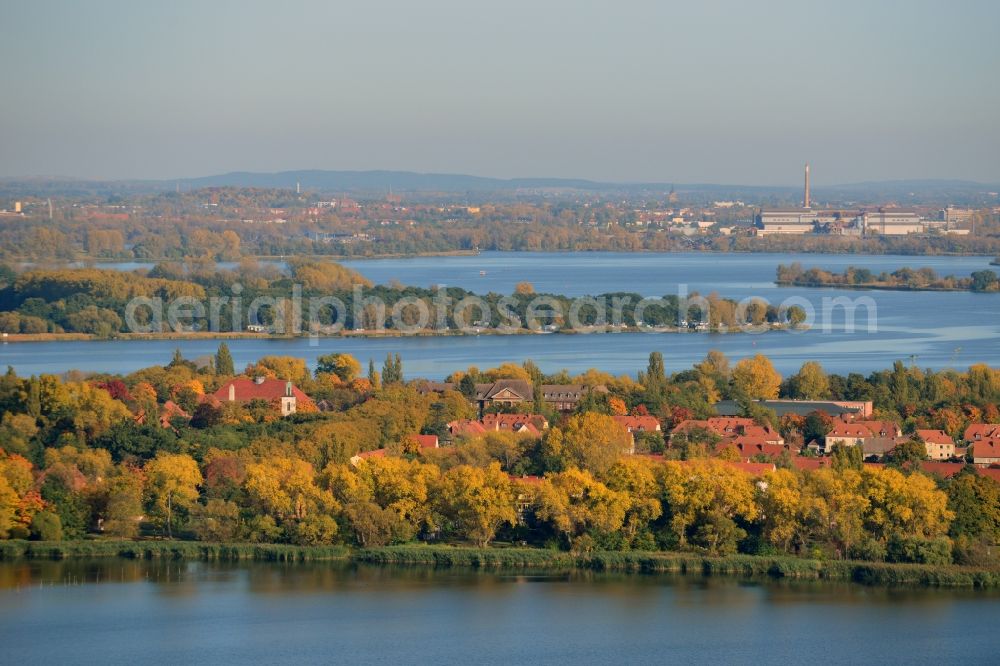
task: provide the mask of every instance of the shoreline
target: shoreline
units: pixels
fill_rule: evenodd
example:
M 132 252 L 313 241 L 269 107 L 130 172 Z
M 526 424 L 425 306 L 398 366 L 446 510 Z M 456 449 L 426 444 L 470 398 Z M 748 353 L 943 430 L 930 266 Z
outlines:
M 856 583 L 869 586 L 992 589 L 1000 587 L 1000 570 L 952 565 L 945 566 L 840 560 L 815 560 L 790 556 L 732 555 L 715 557 L 683 552 L 602 551 L 584 554 L 525 547 L 518 548 L 410 545 L 363 549 L 353 549 L 342 546 L 296 546 L 279 544 L 215 543 L 184 541 L 96 541 L 38 542 L 11 540 L 0 542 L 0 562 L 10 563 L 90 558 L 118 558 L 138 560 L 181 560 L 227 562 L 275 562 L 298 563 L 339 562 L 370 565 L 445 568 L 467 568 L 486 571 L 523 570 L 552 571 L 584 571 L 644 574 L 672 574 L 708 577 L 723 576 L 777 580 L 785 579 Z
M 350 338 L 377 339 L 502 336 L 563 335 L 600 335 L 628 333 L 687 335 L 729 335 L 745 333 L 756 334 L 794 330 L 789 326 L 775 325 L 765 331 L 717 330 L 693 330 L 674 327 L 645 330 L 638 327 L 614 327 L 609 325 L 602 330 L 580 330 L 572 329 L 553 331 L 536 331 L 525 329 L 506 331 L 491 329 L 469 332 L 457 329 L 404 332 L 392 330 L 378 331 L 348 331 L 317 335 L 317 339 L 345 339 Z M 286 335 L 246 332 L 182 332 L 146 333 L 120 333 L 110 337 L 105 337 L 83 333 L 39 333 L 35 334 L 17 333 L 3 334 L 2 343 L 90 342 L 177 340 L 237 340 L 241 339 L 282 340 L 311 339 L 310 334 Z M 807 328 L 793 329 L 801 332 Z
M 823 283 L 818 284 L 812 283 L 800 283 L 792 281 L 775 281 L 775 286 L 823 289 L 830 289 L 890 291 L 933 292 L 979 293 L 981 294 L 1000 293 L 1000 291 L 978 291 L 966 288 L 950 287 L 934 287 L 930 286 L 916 287 L 901 285 L 889 285 L 873 283 L 863 284 Z
M 990 253 L 945 251 L 929 253 L 874 252 L 867 248 L 863 252 L 847 251 L 838 252 L 828 247 L 812 249 L 779 250 L 771 249 L 740 249 L 724 250 L 687 246 L 675 249 L 586 249 L 502 250 L 485 249 L 471 250 L 446 250 L 410 253 L 381 253 L 360 255 L 310 254 L 282 255 L 241 255 L 239 259 L 227 260 L 237 264 L 243 259 L 252 259 L 260 261 L 286 261 L 292 258 L 321 259 L 337 262 L 444 257 L 455 257 L 477 256 L 487 253 L 506 254 L 561 254 L 584 253 L 634 254 L 642 255 L 655 254 L 671 255 L 676 254 L 739 255 L 771 254 L 776 255 L 819 254 L 855 256 L 944 257 L 977 257 L 993 259 L 994 255 Z M 183 262 L 194 257 L 142 258 L 106 258 L 85 256 L 63 261 L 41 261 L 23 258 L 12 258 L 7 261 L 19 264 L 33 264 L 49 266 L 67 266 L 74 263 L 83 264 L 109 264 Z M 990 261 L 987 265 L 1000 265 L 996 260 Z

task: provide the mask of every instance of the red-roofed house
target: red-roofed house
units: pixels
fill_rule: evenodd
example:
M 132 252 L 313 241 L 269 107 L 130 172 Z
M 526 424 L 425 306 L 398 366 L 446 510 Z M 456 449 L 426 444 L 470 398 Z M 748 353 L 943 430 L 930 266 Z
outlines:
M 792 458 L 792 464 L 797 469 L 810 471 L 832 466 L 832 459 L 828 458 L 798 456 Z
M 420 449 L 437 448 L 439 447 L 439 439 L 437 435 L 424 435 L 417 434 L 413 435 L 410 435 L 410 439 L 415 442 Z
M 309 397 L 289 381 L 259 377 L 252 380 L 245 377 L 237 377 L 226 383 L 214 393 L 213 397 L 221 402 L 237 402 L 244 403 L 256 400 L 264 400 L 276 405 L 282 416 L 287 416 L 296 412 L 298 408 L 304 404 L 311 402 Z
M 747 462 L 755 456 L 765 456 L 772 459 L 780 456 L 791 449 L 788 445 L 769 444 L 756 438 L 742 437 L 736 440 L 732 446 L 735 446 L 741 458 Z
M 162 428 L 167 428 L 171 427 L 171 420 L 174 418 L 181 418 L 190 419 L 190 415 L 181 407 L 171 400 L 166 400 L 160 413 L 159 421 Z
M 986 468 L 976 468 L 976 473 L 982 476 L 990 478 L 995 482 L 1000 483 L 1000 467 L 990 467 Z
M 901 436 L 901 431 L 896 423 L 885 421 L 853 421 L 851 422 L 839 422 L 835 424 L 825 437 L 825 451 L 830 452 L 833 446 L 839 444 L 843 446 L 864 446 L 866 441 L 875 438 L 885 440 Z
M 973 463 L 977 465 L 987 465 L 1000 464 L 1000 439 L 978 440 L 968 447 L 972 451 Z
M 483 415 L 481 422 L 486 431 L 503 431 L 519 433 L 529 433 L 535 435 L 540 434 L 542 430 L 548 428 L 548 422 L 542 415 L 526 414 L 512 414 L 493 413 Z
M 925 444 L 928 457 L 935 460 L 947 460 L 955 456 L 955 444 L 951 437 L 941 430 L 927 429 L 919 429 L 915 431 L 916 436 L 923 440 Z
M 661 431 L 661 426 L 659 421 L 655 417 L 647 415 L 643 416 L 633 416 L 615 415 L 611 418 L 627 429 L 630 433 L 643 432 L 657 432 Z
M 920 461 L 919 465 L 921 470 L 926 473 L 946 478 L 950 478 L 961 471 L 965 467 L 965 463 L 959 463 L 932 461 Z
M 776 466 L 772 463 L 737 462 L 728 462 L 729 465 L 735 467 L 740 470 L 754 476 L 761 476 L 768 472 L 776 470 Z
M 970 443 L 986 439 L 1000 439 L 1000 424 L 974 423 L 968 426 L 964 432 L 963 437 L 965 441 Z
M 373 458 L 382 458 L 387 456 L 387 449 L 383 448 L 372 450 L 358 453 L 350 458 L 350 463 L 356 467 L 358 466 L 361 461 Z
M 739 437 L 744 436 L 754 437 L 768 444 L 784 445 L 784 440 L 778 432 L 767 426 L 761 426 L 755 423 L 753 419 L 740 417 L 713 417 L 706 420 L 685 420 L 678 424 L 672 431 L 670 436 L 672 441 L 678 435 L 682 436 L 691 430 L 701 428 L 712 432 L 725 439 L 734 440 Z
M 473 437 L 484 434 L 487 432 L 484 426 L 478 421 L 463 419 L 450 422 L 447 425 L 449 433 L 452 437 L 464 436 Z

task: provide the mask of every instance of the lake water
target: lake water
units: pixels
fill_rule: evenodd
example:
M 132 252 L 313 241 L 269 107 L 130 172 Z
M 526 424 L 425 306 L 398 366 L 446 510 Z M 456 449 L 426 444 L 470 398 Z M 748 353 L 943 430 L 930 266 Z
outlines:
M 852 264 L 877 271 L 929 266 L 941 274 L 966 275 L 989 267 L 990 257 L 921 257 L 805 254 L 611 253 L 492 253 L 470 256 L 369 260 L 344 262 L 375 282 L 459 286 L 478 292 L 511 293 L 518 282 L 530 281 L 538 292 L 553 292 L 576 296 L 616 291 L 636 291 L 647 297 L 677 294 L 680 289 L 741 299 L 756 295 L 774 304 L 808 303 L 818 315 L 814 328 L 804 332 L 774 332 L 758 335 L 611 333 L 595 335 L 493 336 L 390 339 L 240 340 L 228 342 L 238 367 L 266 354 L 290 354 L 314 362 L 317 355 L 336 350 L 353 354 L 365 364 L 372 358 L 380 365 L 387 352 L 400 352 L 407 376 L 437 379 L 472 364 L 484 367 L 531 358 L 548 372 L 566 368 L 575 373 L 594 366 L 616 374 L 632 374 L 644 367 L 649 351 L 662 351 L 669 371 L 687 368 L 711 349 L 719 349 L 734 359 L 760 352 L 769 355 L 781 373 L 794 372 L 805 360 L 819 360 L 830 372 L 866 372 L 890 366 L 895 359 L 932 368 L 964 368 L 979 361 L 1000 367 L 1000 294 L 870 291 L 779 287 L 773 284 L 777 264 L 794 262 L 840 271 Z M 22 374 L 57 373 L 73 368 L 92 371 L 125 372 L 167 361 L 178 346 L 187 358 L 213 353 L 218 343 L 208 340 L 184 341 L 114 341 L 5 344 L 0 347 L 0 366 L 11 364 Z M 824 298 L 871 298 L 876 307 L 875 330 L 869 330 L 866 309 L 859 309 L 854 329 L 850 330 L 840 309 L 823 318 Z
M 15 563 L 0 563 L 0 661 L 7 664 L 274 664 L 348 663 L 357 664 L 435 663 L 439 664 L 754 663 L 988 664 L 997 662 L 996 616 L 1000 615 L 1000 598 L 995 593 L 945 590 L 894 590 L 847 584 L 756 582 L 717 578 L 592 574 L 498 574 L 456 570 L 359 568 L 343 565 L 219 564 L 112 560 Z

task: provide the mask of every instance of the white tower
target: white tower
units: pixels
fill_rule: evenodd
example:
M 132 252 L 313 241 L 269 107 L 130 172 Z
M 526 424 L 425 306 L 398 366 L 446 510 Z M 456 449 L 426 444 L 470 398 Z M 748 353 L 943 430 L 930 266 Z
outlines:
M 810 168 L 808 163 L 805 164 L 804 183 L 804 201 L 803 199 L 804 208 L 811 208 L 810 199 Z

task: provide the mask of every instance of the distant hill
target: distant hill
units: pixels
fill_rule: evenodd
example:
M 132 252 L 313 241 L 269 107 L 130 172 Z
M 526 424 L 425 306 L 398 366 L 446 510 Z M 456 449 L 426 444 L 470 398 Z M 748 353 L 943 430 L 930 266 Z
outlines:
M 504 179 L 458 174 L 421 173 L 406 171 L 295 170 L 278 172 L 238 172 L 172 180 L 131 180 L 105 181 L 55 177 L 0 178 L 0 195 L 63 195 L 76 196 L 163 192 L 176 189 L 189 190 L 211 187 L 248 187 L 292 189 L 298 184 L 305 190 L 323 193 L 383 194 L 389 190 L 400 193 L 480 194 L 568 193 L 575 192 L 642 194 L 659 197 L 675 187 L 671 183 L 610 182 L 562 178 L 522 178 Z M 832 186 L 814 186 L 813 193 L 815 201 L 897 202 L 904 205 L 936 202 L 975 203 L 995 203 L 996 199 L 987 193 L 1000 190 L 1000 186 L 960 180 L 902 180 L 856 183 Z M 675 190 L 689 203 L 703 203 L 721 199 L 740 199 L 749 203 L 766 205 L 797 200 L 801 195 L 800 186 L 758 186 L 696 183 L 677 184 Z
M 359 171 L 299 170 L 271 173 L 247 172 L 233 172 L 225 174 L 180 180 L 181 187 L 205 187 L 228 186 L 294 188 L 298 182 L 302 188 L 325 191 L 363 191 L 380 190 L 453 192 L 472 191 L 496 191 L 528 188 L 533 189 L 564 189 L 597 190 L 614 188 L 612 184 L 581 179 L 537 178 L 501 179 L 460 174 L 444 174 L 381 170 Z

